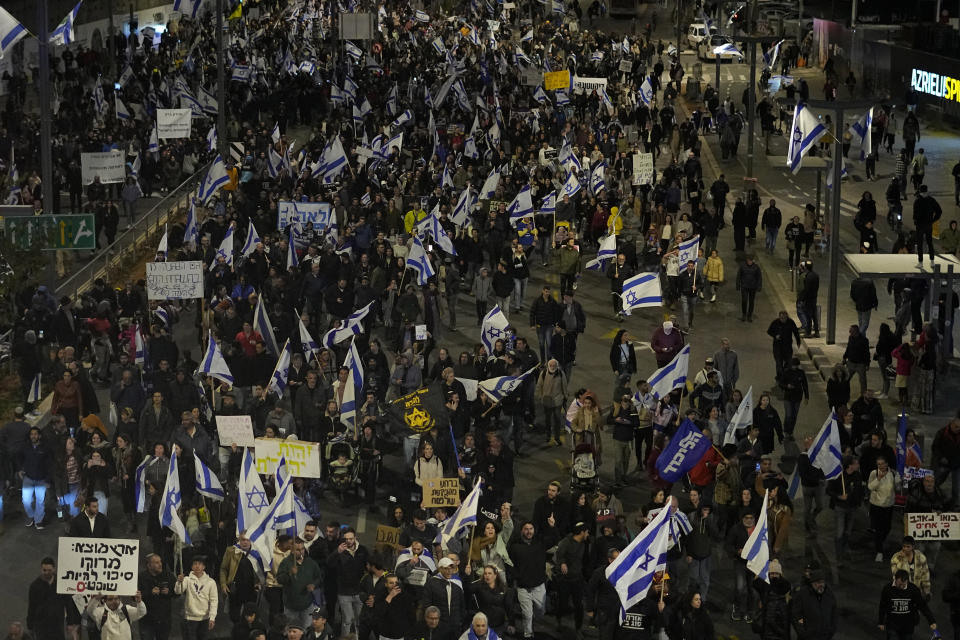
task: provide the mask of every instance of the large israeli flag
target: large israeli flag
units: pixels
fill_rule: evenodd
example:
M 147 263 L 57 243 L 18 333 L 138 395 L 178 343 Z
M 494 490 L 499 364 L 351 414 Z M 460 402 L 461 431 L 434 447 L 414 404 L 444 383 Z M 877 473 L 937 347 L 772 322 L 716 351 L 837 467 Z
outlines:
M 0 6 L 0 59 L 4 58 L 12 47 L 20 40 L 29 34 L 26 28 L 15 19 L 11 14 Z
M 839 436 L 836 414 L 831 413 L 816 436 L 812 445 L 807 454 L 812 466 L 820 468 L 827 480 L 835 478 L 842 473 L 842 449 Z
M 76 18 L 82 4 L 81 0 L 61 22 L 50 35 L 49 41 L 53 46 L 72 44 L 75 40 L 75 33 L 74 26 Z
M 765 493 L 757 523 L 741 551 L 741 558 L 747 561 L 747 568 L 759 578 L 769 583 L 769 575 L 770 551 L 769 547 L 767 518 L 769 490 L 765 490 Z
M 528 184 L 521 189 L 510 204 L 507 209 L 511 223 L 515 225 L 517 220 L 533 215 L 533 208 L 531 190 L 531 186 Z
M 644 598 L 653 582 L 654 574 L 665 567 L 669 538 L 669 519 L 671 507 L 664 507 L 657 515 L 607 567 L 605 573 L 607 579 L 618 594 L 621 604 L 621 620 L 625 612 Z
M 496 194 L 500 178 L 500 173 L 498 169 L 494 167 L 488 175 L 481 188 L 479 198 L 482 199 L 492 199 Z
M 477 511 L 482 491 L 482 478 L 479 478 L 473 488 L 453 514 L 446 520 L 440 533 L 442 542 L 445 545 L 454 538 L 467 527 L 472 525 L 476 527 L 477 521 Z
M 509 325 L 509 322 L 498 305 L 495 305 L 484 317 L 481 324 L 481 334 L 480 338 L 488 354 L 493 353 L 496 340 L 506 336 L 506 330 Z
M 538 215 L 554 215 L 556 211 L 556 200 L 557 196 L 556 191 L 552 191 L 544 197 L 537 212 Z
M 684 346 L 671 362 L 656 371 L 648 378 L 648 382 L 651 386 L 651 393 L 657 398 L 667 395 L 674 389 L 686 383 L 689 363 L 690 344 Z
M 787 165 L 793 173 L 797 173 L 801 167 L 802 159 L 817 142 L 827 131 L 825 127 L 803 102 L 798 102 L 795 108 L 787 158 Z
M 626 315 L 630 315 L 631 310 L 637 308 L 654 307 L 661 306 L 663 302 L 659 276 L 659 272 L 645 272 L 626 280 L 623 285 L 621 297 L 623 302 L 623 310 Z
M 646 77 L 638 92 L 638 97 L 643 104 L 650 106 L 654 96 L 654 91 L 651 83 L 649 77 Z
M 259 295 L 252 322 L 254 330 L 260 333 L 267 351 L 272 354 L 280 356 L 280 354 L 273 329 L 263 301 L 263 297 Z
M 216 266 L 220 257 L 224 258 L 227 265 L 233 265 L 233 246 L 234 242 L 233 238 L 235 226 L 235 221 L 228 228 L 210 266 L 210 270 L 213 270 Z
M 208 346 L 198 370 L 199 373 L 212 377 L 230 386 L 234 385 L 234 378 L 218 346 L 211 335 L 208 338 Z
M 202 203 L 206 203 L 211 199 L 222 186 L 228 183 L 230 179 L 226 171 L 225 164 L 222 157 L 218 154 L 210 166 L 199 191 L 199 197 Z
M 592 171 L 590 181 L 590 190 L 593 195 L 597 195 L 605 189 L 605 185 L 604 172 L 606 168 L 605 162 L 600 162 Z
M 685 269 L 687 262 L 692 261 L 697 262 L 700 242 L 699 234 L 679 244 L 677 248 L 678 250 L 678 261 L 681 269 Z
M 581 185 L 574 172 L 569 173 L 566 181 L 563 187 L 563 194 L 571 197 L 577 193 L 581 189 Z
M 237 533 L 244 532 L 253 524 L 264 510 L 269 507 L 269 502 L 260 477 L 257 472 L 256 459 L 252 448 L 247 448 L 244 453 L 238 485 Z
M 613 234 L 603 238 L 599 245 L 599 250 L 596 258 L 588 261 L 584 267 L 586 270 L 605 271 L 611 259 L 615 259 L 617 252 L 617 237 Z
M 161 526 L 171 529 L 180 539 L 185 544 L 190 544 L 191 540 L 178 513 L 182 500 L 179 478 L 177 452 L 171 452 L 167 476 L 163 494 L 163 500 L 159 512 L 159 521 Z
M 219 480 L 213 472 L 203 462 L 199 456 L 194 451 L 194 465 L 196 485 L 197 492 L 206 497 L 216 500 L 223 500 L 226 495 Z
M 297 316 L 300 340 L 305 359 L 308 360 L 321 350 L 312 337 L 299 314 L 295 312 L 296 316 Z
M 459 227 L 463 227 L 469 220 L 469 213 L 476 201 L 468 187 L 462 191 L 454 208 L 449 217 L 452 222 Z
M 407 257 L 406 263 L 406 267 L 413 269 L 416 273 L 417 283 L 422 286 L 427 284 L 429 278 L 435 276 L 435 271 L 419 238 L 416 235 L 413 240 L 413 244 Z
M 418 233 L 422 235 L 429 232 L 435 243 L 445 252 L 452 255 L 457 255 L 452 241 L 443 228 L 440 222 L 438 208 L 435 208 L 430 215 L 416 225 Z

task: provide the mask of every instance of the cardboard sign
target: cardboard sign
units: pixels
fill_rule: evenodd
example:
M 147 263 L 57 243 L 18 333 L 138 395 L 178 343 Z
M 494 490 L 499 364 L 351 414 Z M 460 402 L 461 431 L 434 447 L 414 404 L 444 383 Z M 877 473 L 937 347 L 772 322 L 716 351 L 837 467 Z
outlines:
M 315 228 L 324 228 L 330 223 L 332 216 L 332 207 L 330 203 L 322 202 L 305 202 L 279 201 L 277 212 L 277 230 L 283 230 L 292 222 L 299 222 L 304 225 L 309 222 L 313 224 Z
M 570 85 L 570 76 L 569 71 L 565 70 L 544 73 L 544 88 L 548 90 L 568 89 Z
M 157 109 L 157 134 L 159 139 L 166 139 L 187 138 L 191 136 L 192 110 L 188 108 L 186 109 Z
M 460 505 L 460 498 L 459 494 L 460 482 L 458 478 L 438 478 L 425 481 L 423 487 L 423 503 L 425 508 L 440 507 L 456 507 Z
M 265 438 L 256 438 L 255 443 L 256 471 L 261 474 L 270 474 L 274 473 L 281 456 L 285 457 L 288 472 L 295 477 L 302 477 L 317 478 L 321 477 L 320 452 L 320 443 L 292 440 L 285 440 Z
M 124 154 L 120 149 L 105 152 L 81 153 L 81 172 L 83 185 L 88 185 L 94 182 L 94 177 L 99 177 L 101 183 L 106 184 L 124 183 L 126 176 L 126 170 Z
M 905 518 L 905 535 L 909 535 L 918 541 L 928 540 L 933 541 L 960 540 L 960 513 L 906 513 Z
M 56 588 L 58 594 L 82 594 L 87 592 L 107 595 L 132 596 L 137 592 L 139 565 L 139 540 L 133 539 L 60 537 L 58 543 L 57 579 Z
M 647 185 L 652 184 L 654 173 L 654 163 L 652 153 L 637 153 L 633 155 L 633 185 Z
M 630 73 L 633 65 L 633 61 L 628 59 L 624 59 L 620 61 L 619 67 L 619 71 L 625 73 Z
M 376 540 L 376 545 L 387 545 L 395 549 L 399 549 L 399 542 L 400 528 L 383 525 L 378 525 L 377 529 Z
M 148 300 L 165 300 L 202 298 L 204 285 L 204 267 L 202 261 L 178 261 L 174 262 L 146 262 L 146 276 Z
M 226 416 L 218 415 L 216 418 L 216 424 L 221 446 L 230 446 L 233 444 L 243 447 L 250 446 L 255 446 L 256 442 L 254 436 L 251 417 L 242 415 L 234 416 Z

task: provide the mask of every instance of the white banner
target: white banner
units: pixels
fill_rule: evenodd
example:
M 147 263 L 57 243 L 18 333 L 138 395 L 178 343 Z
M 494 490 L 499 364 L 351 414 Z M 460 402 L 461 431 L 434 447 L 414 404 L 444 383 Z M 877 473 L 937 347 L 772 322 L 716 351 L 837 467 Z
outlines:
M 304 202 L 278 201 L 277 230 L 283 230 L 292 222 L 297 221 L 303 224 L 312 222 L 315 228 L 325 228 L 330 222 L 332 215 L 332 208 L 330 203 L 324 202 Z
M 606 89 L 608 82 L 606 78 L 600 77 L 582 77 L 574 75 L 573 80 L 573 89 L 576 94 L 580 94 L 585 92 L 589 93 L 600 88 Z
M 165 139 L 188 138 L 191 134 L 192 113 L 190 108 L 185 109 L 157 109 L 157 134 L 159 139 Z
M 273 474 L 282 455 L 285 458 L 288 471 L 293 477 L 304 477 L 317 478 L 321 477 L 320 456 L 320 447 L 319 443 L 294 440 L 286 440 L 263 438 L 256 438 L 255 443 L 255 452 L 257 472 L 261 474 Z
M 146 276 L 148 300 L 163 300 L 203 298 L 204 272 L 203 261 L 180 261 L 176 262 L 146 262 Z
M 81 153 L 81 167 L 82 181 L 84 185 L 93 183 L 95 177 L 99 176 L 100 182 L 105 184 L 124 183 L 126 176 L 126 171 L 124 153 L 119 150 L 104 152 Z
M 219 435 L 220 445 L 228 447 L 234 444 L 243 447 L 256 445 L 252 425 L 252 420 L 250 416 L 239 415 L 237 416 L 229 416 L 217 415 L 216 420 L 217 431 Z
M 960 513 L 906 513 L 905 518 L 905 535 L 909 535 L 918 541 L 931 540 L 929 541 L 960 540 Z
M 58 558 L 56 572 L 57 579 L 56 588 L 58 594 L 80 594 L 88 592 L 106 595 L 133 596 L 137 590 L 139 563 L 139 540 L 133 539 L 60 537 L 58 545 Z
M 633 155 L 633 176 L 632 185 L 648 185 L 652 184 L 654 173 L 654 163 L 652 153 L 637 153 Z

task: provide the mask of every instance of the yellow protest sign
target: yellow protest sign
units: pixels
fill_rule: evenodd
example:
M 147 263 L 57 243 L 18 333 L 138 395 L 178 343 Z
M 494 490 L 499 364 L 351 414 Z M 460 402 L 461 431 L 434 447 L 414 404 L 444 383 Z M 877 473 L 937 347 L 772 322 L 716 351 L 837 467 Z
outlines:
M 568 89 L 570 85 L 570 76 L 568 70 L 562 70 L 560 71 L 548 72 L 544 73 L 544 84 L 546 90 Z
M 389 546 L 395 549 L 399 548 L 399 542 L 400 528 L 383 525 L 378 525 L 376 536 L 376 544 Z
M 423 505 L 425 508 L 440 507 L 457 507 L 460 503 L 459 489 L 460 485 L 459 479 L 455 478 L 438 478 L 425 481 L 423 487 Z

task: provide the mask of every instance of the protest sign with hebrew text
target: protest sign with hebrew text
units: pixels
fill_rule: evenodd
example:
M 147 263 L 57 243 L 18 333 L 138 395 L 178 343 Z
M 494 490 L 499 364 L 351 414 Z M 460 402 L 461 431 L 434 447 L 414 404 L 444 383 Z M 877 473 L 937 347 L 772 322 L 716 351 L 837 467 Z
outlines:
M 58 543 L 58 558 L 56 572 L 56 590 L 58 594 L 80 594 L 88 592 L 107 595 L 133 596 L 137 591 L 139 564 L 139 540 L 133 539 L 60 537 Z

